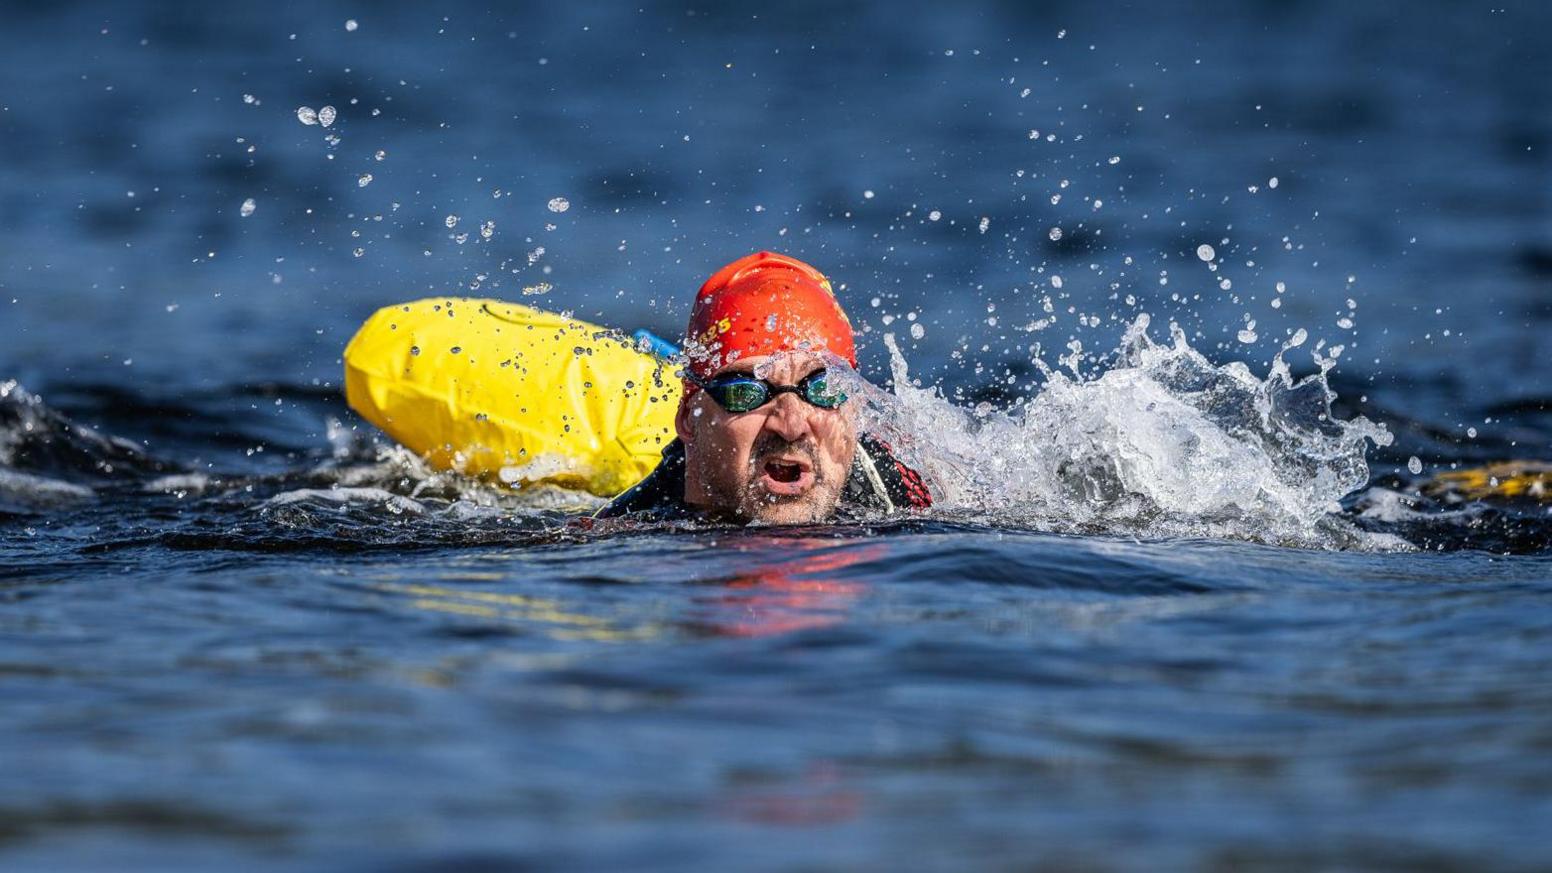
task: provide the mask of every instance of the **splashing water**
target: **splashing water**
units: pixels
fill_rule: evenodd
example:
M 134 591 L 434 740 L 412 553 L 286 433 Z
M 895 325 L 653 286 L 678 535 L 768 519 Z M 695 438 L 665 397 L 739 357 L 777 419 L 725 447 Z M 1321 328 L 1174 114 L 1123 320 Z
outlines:
M 1189 345 L 1180 327 L 1171 324 L 1171 345 L 1156 344 L 1148 336 L 1149 317 L 1143 315 L 1126 331 L 1114 367 L 1094 378 L 1070 377 L 1041 365 L 1047 380 L 1042 392 L 1007 412 L 957 407 L 934 390 L 915 387 L 892 335 L 885 335 L 892 357 L 893 394 L 857 381 L 847 389 L 864 398 L 863 427 L 894 445 L 905 460 L 927 476 L 942 509 L 1043 529 L 1150 537 L 1212 536 L 1318 548 L 1398 548 L 1399 540 L 1361 532 L 1337 516 L 1340 499 L 1368 482 L 1365 440 L 1384 447 L 1393 440 L 1386 428 L 1361 417 L 1345 422 L 1333 419 L 1325 370 L 1295 382 L 1282 355 L 1299 342 L 1291 341 L 1275 356 L 1267 379 L 1258 379 L 1243 362 L 1216 367 Z

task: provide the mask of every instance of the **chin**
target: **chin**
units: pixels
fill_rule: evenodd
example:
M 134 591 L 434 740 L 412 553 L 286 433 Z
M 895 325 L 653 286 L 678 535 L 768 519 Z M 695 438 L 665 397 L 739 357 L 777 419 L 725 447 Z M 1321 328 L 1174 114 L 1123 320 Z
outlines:
M 829 521 L 834 517 L 837 504 L 835 497 L 830 495 L 809 494 L 799 498 L 772 499 L 768 496 L 756 497 L 746 502 L 742 515 L 752 523 L 776 525 L 801 525 Z

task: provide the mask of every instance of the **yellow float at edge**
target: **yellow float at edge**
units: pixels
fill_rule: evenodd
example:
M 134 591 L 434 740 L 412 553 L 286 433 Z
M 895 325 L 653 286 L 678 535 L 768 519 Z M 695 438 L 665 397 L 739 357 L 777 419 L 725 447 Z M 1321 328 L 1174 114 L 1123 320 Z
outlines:
M 661 451 L 673 438 L 673 418 L 682 388 L 670 365 L 638 350 L 619 332 L 528 307 L 496 300 L 460 298 L 431 298 L 385 307 L 369 318 L 348 344 L 344 354 L 346 399 L 353 410 L 436 467 L 519 485 L 543 481 L 609 498 L 634 485 L 657 465 Z

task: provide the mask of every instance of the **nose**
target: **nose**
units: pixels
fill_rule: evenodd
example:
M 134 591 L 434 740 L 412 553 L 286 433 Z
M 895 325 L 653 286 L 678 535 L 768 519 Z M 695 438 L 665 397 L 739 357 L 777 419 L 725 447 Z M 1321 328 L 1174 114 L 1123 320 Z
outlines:
M 794 442 L 811 433 L 812 429 L 806 405 L 795 395 L 788 392 L 777 397 L 772 406 L 771 412 L 767 415 L 765 427 L 790 442 Z

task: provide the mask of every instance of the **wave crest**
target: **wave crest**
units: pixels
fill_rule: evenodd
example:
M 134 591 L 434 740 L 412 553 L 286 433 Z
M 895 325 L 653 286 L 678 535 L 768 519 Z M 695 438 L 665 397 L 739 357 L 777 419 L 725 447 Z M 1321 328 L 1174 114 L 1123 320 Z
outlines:
M 1386 428 L 1361 416 L 1345 422 L 1332 416 L 1326 358 L 1319 373 L 1294 381 L 1283 355 L 1303 341 L 1297 336 L 1275 356 L 1266 379 L 1257 378 L 1243 362 L 1215 366 L 1190 345 L 1181 329 L 1171 324 L 1171 343 L 1159 344 L 1148 337 L 1148 316 L 1141 316 L 1127 331 L 1112 367 L 1094 377 L 1072 376 L 1039 365 L 1047 379 L 1040 393 L 1006 411 L 955 406 L 934 389 L 916 388 L 892 335 L 884 337 L 891 354 L 893 393 L 859 383 L 851 389 L 864 398 L 863 427 L 888 440 L 929 479 L 941 508 L 1039 528 L 1150 537 L 1211 536 L 1321 548 L 1399 546 L 1394 538 L 1362 532 L 1336 516 L 1341 498 L 1368 483 L 1367 444 L 1388 445 L 1392 438 Z

